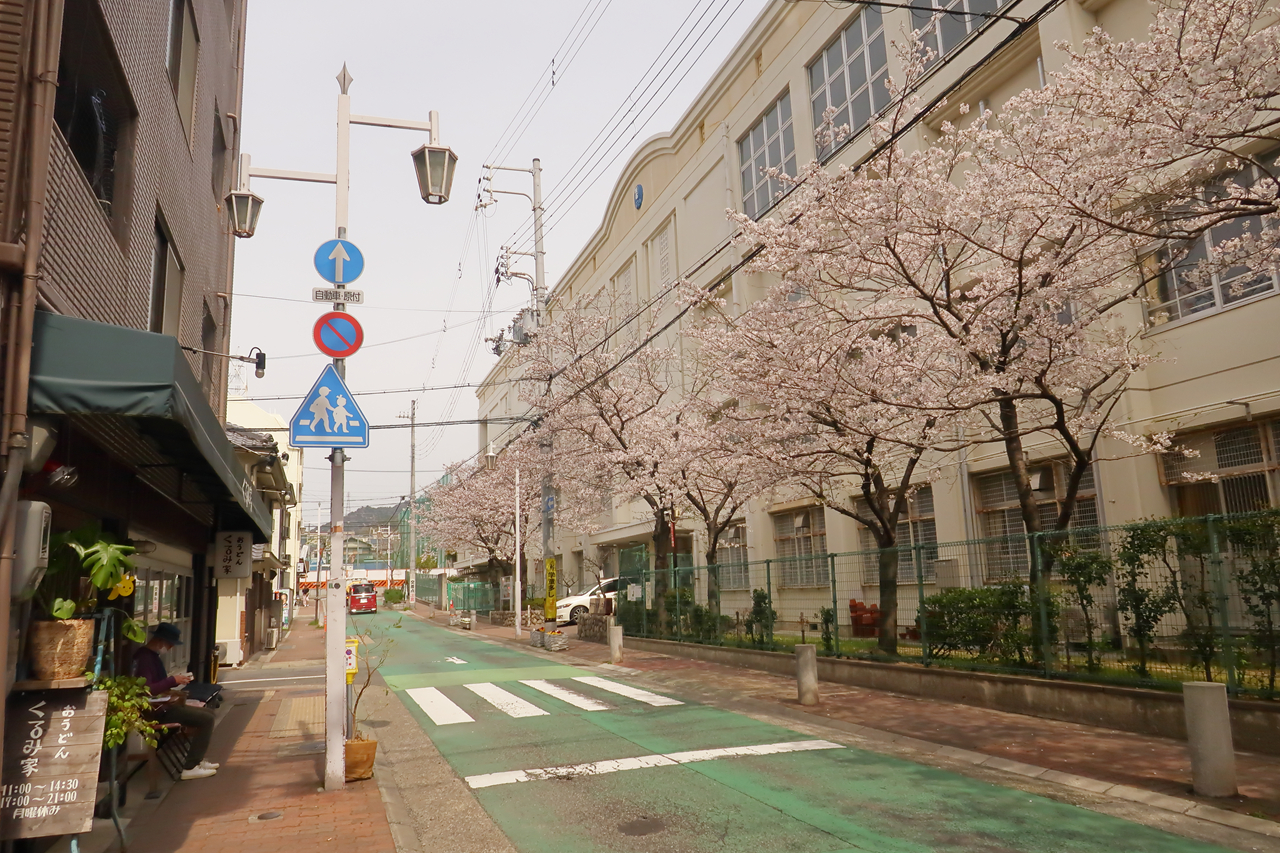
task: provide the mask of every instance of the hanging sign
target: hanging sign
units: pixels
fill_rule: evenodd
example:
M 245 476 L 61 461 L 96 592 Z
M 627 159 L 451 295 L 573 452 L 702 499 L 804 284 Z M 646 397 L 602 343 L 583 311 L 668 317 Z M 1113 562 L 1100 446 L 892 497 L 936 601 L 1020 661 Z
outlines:
M 253 542 L 251 533 L 246 531 L 218 531 L 214 546 L 213 567 L 216 577 L 225 579 L 250 578 L 252 571 L 252 560 Z
M 557 612 L 557 596 L 556 592 L 557 578 L 557 562 L 555 557 L 547 557 L 545 561 L 546 583 L 546 593 L 544 601 L 544 618 L 555 623 Z

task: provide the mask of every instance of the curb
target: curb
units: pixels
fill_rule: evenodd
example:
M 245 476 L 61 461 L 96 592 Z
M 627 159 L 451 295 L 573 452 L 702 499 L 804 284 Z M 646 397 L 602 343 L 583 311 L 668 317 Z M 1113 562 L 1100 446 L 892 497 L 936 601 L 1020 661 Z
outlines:
M 1099 780 L 924 740 L 855 724 L 845 724 L 836 728 L 870 739 L 888 742 L 924 753 L 940 755 L 974 765 L 1049 782 L 1095 794 L 1104 795 L 1272 838 L 1280 838 L 1280 823 L 1258 818 L 1184 799 L 1122 784 Z M 428 616 L 419 616 L 424 622 L 464 635 L 512 646 L 539 656 L 550 657 L 513 639 L 484 636 L 438 624 Z M 788 716 L 796 716 L 829 727 L 835 720 L 784 706 L 777 706 Z M 573 658 L 592 667 L 600 667 L 597 663 L 583 659 Z M 639 671 L 629 669 L 626 675 Z

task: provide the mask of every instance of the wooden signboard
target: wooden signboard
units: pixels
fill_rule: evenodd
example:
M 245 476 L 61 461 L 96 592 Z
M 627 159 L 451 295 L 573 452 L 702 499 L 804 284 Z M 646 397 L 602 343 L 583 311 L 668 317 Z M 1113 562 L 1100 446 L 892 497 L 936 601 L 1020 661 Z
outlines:
M 7 840 L 87 832 L 91 827 L 107 705 L 107 692 L 77 688 L 11 694 L 6 708 L 3 767 L 0 771 L 0 840 Z

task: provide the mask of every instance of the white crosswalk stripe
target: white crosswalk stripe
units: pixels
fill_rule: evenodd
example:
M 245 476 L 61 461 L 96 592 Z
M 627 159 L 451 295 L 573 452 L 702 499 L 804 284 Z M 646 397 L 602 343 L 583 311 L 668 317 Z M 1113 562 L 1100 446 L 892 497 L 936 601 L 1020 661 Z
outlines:
M 535 705 L 510 693 L 494 684 L 485 682 L 468 684 L 464 686 L 509 716 L 517 718 L 548 715 L 547 711 L 542 710 Z
M 491 682 L 474 682 L 447 688 L 452 691 L 462 688 L 479 697 L 495 709 L 512 718 L 547 716 L 553 713 Z M 475 723 L 475 702 L 467 706 L 473 709 L 470 713 L 436 687 L 411 688 L 405 691 L 436 725 Z M 544 695 L 584 711 L 600 711 L 617 710 L 618 706 L 546 679 L 529 679 L 518 682 Z M 658 707 L 683 705 L 681 701 L 632 686 L 602 678 L 589 676 L 572 678 L 576 682 L 649 705 Z M 465 701 L 455 691 L 454 696 L 459 701 Z M 561 705 L 552 710 L 566 711 Z
M 585 677 L 576 677 L 574 680 L 654 706 L 671 706 L 684 704 L 678 700 L 627 685 L 614 682 L 598 677 L 589 676 Z
M 405 692 L 413 699 L 435 724 L 443 725 L 475 722 L 473 718 L 462 709 L 442 694 L 438 689 L 431 687 L 409 689 Z
M 586 711 L 611 710 L 612 706 L 563 687 L 551 683 L 545 680 L 522 680 L 520 683 Z

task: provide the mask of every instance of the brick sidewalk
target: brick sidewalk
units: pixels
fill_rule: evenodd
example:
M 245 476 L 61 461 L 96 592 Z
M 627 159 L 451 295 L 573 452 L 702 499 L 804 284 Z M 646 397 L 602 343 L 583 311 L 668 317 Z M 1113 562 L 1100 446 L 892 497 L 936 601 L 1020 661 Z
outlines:
M 369 853 L 395 853 L 391 830 L 376 780 L 348 783 L 341 792 L 323 793 L 323 753 L 298 754 L 299 745 L 315 741 L 316 737 L 269 737 L 284 700 L 322 694 L 311 688 L 272 691 L 235 691 L 234 704 L 215 731 L 209 759 L 223 765 L 215 777 L 176 784 L 155 813 L 129 830 L 131 853 L 276 853 L 287 843 L 290 849 Z M 323 631 L 296 622 L 290 633 L 275 660 L 315 660 L 323 646 Z M 284 671 L 263 669 L 263 677 L 285 677 Z
M 624 666 L 648 673 L 694 694 L 712 685 L 717 690 L 840 721 L 1117 784 L 1123 784 L 1280 822 L 1280 757 L 1237 752 L 1237 771 L 1241 797 L 1225 799 L 1202 798 L 1192 794 L 1190 764 L 1185 742 L 986 709 L 979 707 L 822 682 L 820 706 L 805 709 L 797 703 L 795 681 L 789 678 L 751 670 L 628 649 L 625 653 Z M 573 627 L 567 627 L 571 645 L 565 655 L 595 664 L 609 661 L 607 646 L 577 641 Z M 513 642 L 513 629 L 480 625 L 476 634 Z

